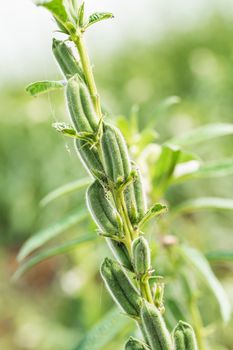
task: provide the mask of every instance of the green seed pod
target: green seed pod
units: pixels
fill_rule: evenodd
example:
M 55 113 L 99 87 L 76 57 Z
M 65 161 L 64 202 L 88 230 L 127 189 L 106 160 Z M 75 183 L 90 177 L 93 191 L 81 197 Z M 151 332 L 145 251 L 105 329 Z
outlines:
M 104 281 L 112 297 L 119 306 L 129 315 L 134 317 L 138 317 L 140 312 L 141 299 L 139 294 L 132 283 L 129 279 L 119 263 L 110 259 L 106 258 L 103 263 L 101 267 L 101 274 Z
M 125 188 L 124 193 L 124 197 L 128 215 L 132 224 L 136 224 L 138 221 L 138 215 L 136 201 L 135 196 L 134 185 L 135 184 L 131 183 Z
M 173 332 L 173 338 L 174 342 L 175 350 L 198 350 L 195 334 L 193 329 L 188 323 L 181 321 L 179 321 Z
M 84 165 L 88 172 L 96 178 L 100 179 L 101 180 L 105 177 L 104 173 L 104 169 L 101 162 L 98 152 L 95 147 L 90 148 L 92 147 L 86 141 L 80 140 L 76 139 L 78 140 L 75 140 L 75 145 L 79 155 Z
M 90 95 L 86 86 L 80 79 L 77 74 L 70 79 L 69 80 L 67 85 L 66 92 L 68 107 L 70 113 L 71 119 L 75 127 L 78 132 L 89 132 L 91 133 L 97 131 L 99 121 L 97 116 L 94 110 L 93 103 L 92 103 Z
M 124 243 L 111 239 L 107 239 L 108 244 L 117 260 L 126 268 L 131 271 L 133 271 L 133 268 L 130 256 L 126 247 L 124 244 Z
M 79 63 L 72 53 L 71 49 L 67 46 L 65 42 L 57 40 L 54 37 L 52 47 L 53 53 L 60 68 L 65 77 L 68 79 L 76 74 L 78 74 L 80 78 L 84 80 L 84 75 Z
M 105 169 L 107 175 L 113 182 L 117 183 L 119 179 L 123 181 L 129 177 L 131 170 L 131 166 L 127 148 L 125 141 L 120 131 L 115 127 L 105 123 L 103 130 L 103 134 L 101 142 Z
M 144 326 L 141 320 L 140 320 L 136 323 L 138 324 L 138 328 L 139 328 L 143 337 L 143 338 L 148 346 L 149 346 L 149 343 L 146 331 Z
M 88 208 L 94 220 L 100 229 L 101 230 L 109 234 L 118 234 L 121 229 L 119 226 L 119 215 L 117 211 L 113 206 L 109 199 L 107 198 L 105 190 L 97 179 L 92 185 L 90 185 L 87 191 L 86 196 Z
M 132 337 L 130 337 L 130 338 L 126 344 L 125 346 L 125 350 L 148 350 L 150 349 L 146 344 L 139 340 L 135 339 Z
M 143 325 L 144 325 L 147 336 L 149 343 L 150 346 L 152 350 L 171 350 L 173 349 L 170 335 L 167 329 L 163 319 L 160 312 L 159 311 L 154 305 L 147 303 L 149 302 L 144 301 L 144 302 L 141 309 L 141 317 Z
M 134 190 L 135 199 L 137 211 L 137 222 L 139 222 L 145 214 L 147 210 L 147 206 L 145 192 L 143 187 L 141 174 L 139 170 L 140 169 L 135 169 L 137 175 L 135 180 L 133 184 Z
M 138 170 L 134 164 L 135 178 L 133 182 L 133 183 L 128 186 L 125 190 L 125 194 L 124 195 L 128 213 L 130 220 L 132 224 L 137 224 L 142 218 L 145 214 L 147 210 L 146 200 L 145 195 L 143 188 L 141 176 L 139 169 Z
M 144 237 L 140 236 L 133 241 L 132 246 L 133 265 L 134 265 L 135 272 L 139 277 L 147 274 L 149 269 L 151 268 L 151 256 L 149 246 L 147 241 Z

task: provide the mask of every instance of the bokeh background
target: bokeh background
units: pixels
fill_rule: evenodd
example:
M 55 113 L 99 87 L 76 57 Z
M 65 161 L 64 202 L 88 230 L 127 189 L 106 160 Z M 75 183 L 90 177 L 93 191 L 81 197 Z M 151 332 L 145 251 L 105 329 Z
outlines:
M 1 300 L 0 305 L 0 348 L 4 350 L 49 349 L 65 350 L 73 349 L 85 333 L 111 308 L 112 304 L 103 287 L 97 268 L 105 255 L 109 254 L 107 248 L 99 241 L 91 242 L 66 255 L 47 260 L 31 270 L 14 285 L 10 279 L 17 266 L 16 255 L 23 242 L 35 232 L 56 222 L 83 204 L 85 196 L 84 191 L 63 198 L 41 210 L 39 203 L 46 193 L 67 182 L 83 177 L 85 173 L 72 148 L 72 143 L 61 137 L 51 128 L 52 122 L 64 120 L 66 112 L 62 91 L 35 98 L 28 97 L 24 87 L 32 81 L 39 79 L 60 79 L 60 75 L 51 53 L 51 38 L 56 28 L 48 13 L 28 0 L 1 1 L 0 8 L 0 159 L 0 272 L 1 276 L 0 283 Z M 160 101 L 173 94 L 181 98 L 181 102 L 158 119 L 157 127 L 162 139 L 184 133 L 194 127 L 213 122 L 232 122 L 233 100 L 233 1 L 175 0 L 146 0 L 142 1 L 86 0 L 88 10 L 111 11 L 116 15 L 114 20 L 94 26 L 86 36 L 100 93 L 104 102 L 113 115 L 129 115 L 132 105 L 139 105 L 140 125 L 144 125 L 153 119 Z M 206 212 L 178 223 L 175 232 L 182 232 L 192 245 L 206 252 L 219 248 L 228 250 L 232 244 L 232 217 L 230 213 Z M 232 177 L 225 178 L 196 180 L 189 186 L 173 189 L 172 202 L 200 195 L 209 196 L 232 197 Z M 209 160 L 232 156 L 233 139 L 229 136 L 196 146 L 195 150 L 203 157 Z M 232 296 L 232 262 L 212 264 L 213 269 L 222 282 L 229 296 Z M 230 324 L 215 333 L 215 350 L 233 349 L 233 339 Z M 94 227 L 87 220 L 67 231 L 57 241 L 88 232 L 94 232 Z M 120 349 L 126 336 L 131 330 L 126 327 L 104 349 Z M 207 313 L 211 305 L 205 305 Z

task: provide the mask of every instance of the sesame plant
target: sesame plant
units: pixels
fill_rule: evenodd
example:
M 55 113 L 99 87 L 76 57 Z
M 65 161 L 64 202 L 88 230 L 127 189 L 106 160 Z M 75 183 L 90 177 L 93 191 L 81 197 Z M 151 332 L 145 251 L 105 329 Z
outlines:
M 210 209 L 233 210 L 233 204 L 230 199 L 205 197 L 187 201 L 173 207 L 165 197 L 167 190 L 171 187 L 193 178 L 220 176 L 231 173 L 233 169 L 233 163 L 231 159 L 216 163 L 202 164 L 198 156 L 183 150 L 184 146 L 201 142 L 214 137 L 233 133 L 233 126 L 225 124 L 208 125 L 160 145 L 155 143 L 155 132 L 149 124 L 143 130 L 139 130 L 137 112 L 134 108 L 129 118 L 112 119 L 105 110 L 104 104 L 99 95 L 84 38 L 86 31 L 98 22 L 113 18 L 112 14 L 107 12 L 95 13 L 87 17 L 84 5 L 72 0 L 39 1 L 38 5 L 49 10 L 56 22 L 60 31 L 64 36 L 63 40 L 53 39 L 52 51 L 63 75 L 62 81 L 42 81 L 30 84 L 26 90 L 33 96 L 56 89 L 64 89 L 71 123 L 61 122 L 52 125 L 58 132 L 74 140 L 74 146 L 89 176 L 66 185 L 52 192 L 41 201 L 44 206 L 59 197 L 86 187 L 86 202 L 88 210 L 97 227 L 99 239 L 105 239 L 115 259 L 106 256 L 100 268 L 101 277 L 114 301 L 128 318 L 133 320 L 138 326 L 137 338 L 131 337 L 125 344 L 125 350 L 182 350 L 207 349 L 206 330 L 198 301 L 205 298 L 200 292 L 200 285 L 210 293 L 216 305 L 218 315 L 226 322 L 230 319 L 230 304 L 222 286 L 213 273 L 205 256 L 197 250 L 179 242 L 175 235 L 174 223 L 177 218 L 197 210 Z M 98 236 L 93 234 L 82 236 L 28 257 L 28 255 L 65 230 L 87 217 L 86 211 L 82 210 L 72 215 L 64 221 L 31 237 L 23 246 L 19 254 L 20 266 L 15 275 L 16 279 L 29 268 L 49 257 L 66 252 L 84 242 L 92 240 Z M 157 232 L 160 239 L 155 246 L 153 241 L 149 243 L 148 234 Z M 167 108 L 178 101 L 172 98 L 162 102 L 161 107 Z M 215 325 L 216 319 L 207 322 Z M 76 349 L 86 349 L 81 345 Z M 159 256 L 159 250 L 164 253 Z

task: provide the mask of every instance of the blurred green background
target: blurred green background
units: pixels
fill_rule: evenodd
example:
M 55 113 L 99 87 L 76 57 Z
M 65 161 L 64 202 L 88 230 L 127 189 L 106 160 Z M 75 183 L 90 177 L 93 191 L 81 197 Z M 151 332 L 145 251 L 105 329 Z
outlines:
M 16 255 L 24 240 L 40 229 L 52 224 L 83 205 L 85 198 L 84 191 L 64 197 L 44 208 L 39 208 L 39 202 L 46 193 L 67 182 L 83 177 L 85 173 L 73 149 L 71 142 L 57 134 L 51 127 L 52 122 L 66 120 L 63 93 L 57 92 L 37 98 L 31 98 L 24 92 L 25 85 L 34 79 L 41 78 L 34 65 L 26 75 L 15 83 L 11 73 L 0 87 L 0 153 L 1 161 L 0 184 L 0 225 L 1 239 L 0 258 L 1 288 L 0 321 L 0 348 L 4 350 L 22 349 L 59 350 L 73 349 L 82 337 L 112 307 L 112 302 L 105 291 L 98 272 L 98 267 L 104 256 L 111 254 L 101 239 L 86 244 L 66 255 L 47 260 L 35 267 L 14 285 L 10 278 L 17 267 Z M 195 127 L 214 122 L 232 122 L 233 100 L 233 29 L 231 16 L 227 17 L 217 12 L 182 29 L 168 28 L 162 36 L 153 40 L 153 30 L 149 40 L 128 39 L 117 44 L 113 51 L 105 55 L 104 49 L 94 51 L 95 74 L 102 99 L 114 118 L 122 114 L 129 116 L 132 105 L 139 104 L 140 128 L 156 118 L 161 141 L 169 137 L 180 135 Z M 233 221 L 231 213 L 222 211 L 218 213 L 210 211 L 186 217 L 176 223 L 172 233 L 205 253 L 216 249 L 229 250 L 233 243 L 232 232 Z M 224 178 L 195 180 L 185 185 L 172 188 L 168 195 L 172 203 L 198 196 L 213 196 L 230 198 L 232 194 L 232 175 Z M 227 136 L 188 149 L 196 152 L 204 159 L 211 160 L 232 157 L 233 137 Z M 209 328 L 212 349 L 233 349 L 232 325 L 224 326 L 219 324 L 214 335 Z M 229 296 L 232 296 L 232 262 L 213 263 L 212 267 L 222 282 Z M 61 235 L 55 242 L 62 241 L 80 234 L 95 232 L 89 218 Z M 165 113 L 159 114 L 158 107 L 160 101 L 171 95 L 178 95 L 182 101 Z M 127 336 L 132 330 L 127 325 L 104 349 L 121 349 Z M 60 75 L 53 62 L 49 60 L 46 70 L 46 78 L 57 79 Z M 212 306 L 207 303 L 203 307 L 207 314 Z

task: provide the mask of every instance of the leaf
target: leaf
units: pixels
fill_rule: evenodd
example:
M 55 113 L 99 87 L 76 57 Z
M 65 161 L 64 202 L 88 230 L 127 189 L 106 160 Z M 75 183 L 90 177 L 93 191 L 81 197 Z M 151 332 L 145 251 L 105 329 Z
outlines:
M 205 254 L 206 258 L 210 261 L 233 261 L 233 251 L 211 251 L 213 252 L 208 252 Z
M 199 276 L 212 292 L 216 299 L 218 303 L 222 318 L 225 322 L 229 321 L 231 314 L 231 306 L 229 302 L 228 297 L 225 292 L 222 286 L 214 274 L 208 262 L 204 256 L 197 250 L 183 245 L 180 249 L 181 254 L 185 261 L 191 265 L 195 270 Z
M 38 6 L 42 6 L 49 10 L 56 19 L 63 24 L 65 24 L 66 23 L 68 19 L 68 15 L 66 9 L 64 5 L 63 0 L 51 0 L 49 1 L 37 1 L 36 4 Z
M 233 173 L 233 159 L 227 159 L 220 161 L 216 161 L 201 165 L 202 164 L 198 161 L 192 161 L 185 163 L 178 164 L 175 169 L 174 173 L 174 177 L 173 181 L 176 182 L 181 181 L 198 178 L 204 178 L 219 177 L 229 175 Z
M 87 177 L 86 178 L 80 179 L 66 184 L 54 190 L 49 193 L 43 198 L 42 199 L 40 203 L 41 206 L 44 207 L 50 203 L 51 202 L 63 196 L 82 189 L 89 185 L 91 183 L 91 179 Z
M 210 139 L 217 137 L 233 134 L 233 124 L 221 123 L 217 123 L 219 124 L 208 124 L 204 126 L 190 131 L 191 132 L 186 132 L 183 136 L 172 138 L 172 139 L 168 141 L 174 144 L 182 146 L 191 145 L 201 142 L 204 142 Z
M 149 113 L 152 115 L 146 127 L 151 129 L 152 128 L 153 128 L 158 121 L 158 120 L 164 116 L 164 114 L 168 112 L 170 108 L 174 106 L 175 105 L 179 104 L 181 100 L 180 97 L 176 96 L 168 96 L 168 97 L 164 99 L 159 103 L 155 106 L 154 110 L 151 112 Z
M 27 259 L 16 271 L 13 276 L 13 280 L 15 280 L 15 281 L 21 277 L 25 272 L 37 264 L 49 258 L 62 254 L 66 253 L 73 249 L 74 249 L 79 245 L 96 239 L 96 235 L 92 234 L 87 234 L 82 236 L 81 236 L 76 239 L 72 240 L 66 242 L 51 248 L 49 248 Z
M 177 206 L 173 208 L 171 212 L 173 216 L 180 215 L 184 213 L 192 212 L 202 210 L 212 209 L 225 210 L 233 210 L 233 200 L 231 199 L 226 198 L 210 197 L 203 197 L 199 198 L 186 201 Z
M 24 243 L 19 252 L 17 259 L 20 261 L 22 260 L 33 251 L 38 248 L 40 247 L 47 242 L 70 228 L 83 220 L 88 216 L 88 213 L 86 209 L 84 209 L 76 212 L 66 217 L 47 228 L 36 233 L 32 236 Z
M 80 27 L 82 27 L 84 23 L 84 15 L 85 7 L 85 3 L 83 2 L 80 6 L 78 10 L 78 23 Z
M 94 24 L 101 21 L 114 18 L 114 15 L 112 13 L 106 12 L 96 12 L 89 16 L 88 22 L 85 26 L 85 29 Z
M 129 322 L 129 319 L 121 314 L 117 308 L 113 308 L 112 310 L 105 315 L 103 319 L 96 324 L 82 339 L 77 346 L 75 346 L 73 350 L 98 350 L 102 349 L 106 345 L 122 330 L 126 327 Z
M 49 91 L 53 91 L 59 89 L 64 88 L 65 84 L 65 82 L 63 81 L 39 81 L 29 84 L 26 88 L 26 92 L 30 94 L 32 96 L 37 96 L 41 94 L 45 93 Z
M 168 183 L 172 175 L 180 156 L 180 151 L 179 147 L 171 145 L 172 144 L 166 144 L 162 146 L 162 149 L 158 159 L 154 165 L 153 170 L 152 179 L 154 191 L 156 195 L 158 199 L 163 193 L 166 189 L 168 185 Z
M 145 223 L 149 220 L 153 218 L 161 216 L 163 214 L 168 210 L 167 206 L 159 203 L 155 203 L 145 214 L 142 218 L 138 224 L 138 227 L 142 228 Z

